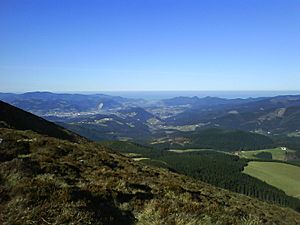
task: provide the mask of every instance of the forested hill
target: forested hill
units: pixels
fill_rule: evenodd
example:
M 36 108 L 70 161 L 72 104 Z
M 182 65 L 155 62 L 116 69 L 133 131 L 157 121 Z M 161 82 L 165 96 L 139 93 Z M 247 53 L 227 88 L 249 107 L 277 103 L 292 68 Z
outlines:
M 190 145 L 194 147 L 203 148 L 208 148 L 226 151 L 246 150 L 257 149 L 261 149 L 273 147 L 274 143 L 270 137 L 263 135 L 244 131 L 238 130 L 227 130 L 215 128 L 209 129 L 200 129 L 193 132 L 187 133 L 182 136 L 192 139 Z

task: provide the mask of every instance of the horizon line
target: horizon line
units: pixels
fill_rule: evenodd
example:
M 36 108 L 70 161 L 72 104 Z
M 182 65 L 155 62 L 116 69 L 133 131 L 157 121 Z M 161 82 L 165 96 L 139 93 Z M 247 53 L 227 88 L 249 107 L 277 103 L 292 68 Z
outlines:
M 280 89 L 274 90 L 266 90 L 268 89 L 260 90 L 261 89 L 255 90 L 254 89 L 248 90 L 230 90 L 222 89 L 224 90 L 219 89 L 221 90 L 94 90 L 90 91 L 86 90 L 68 90 L 64 91 L 56 90 L 38 90 L 18 91 L 0 91 L 0 93 L 5 93 L 9 94 L 9 93 L 13 94 L 32 93 L 37 92 L 44 93 L 48 92 L 49 93 L 95 93 L 114 92 L 300 92 L 300 88 L 299 90 L 278 90 Z

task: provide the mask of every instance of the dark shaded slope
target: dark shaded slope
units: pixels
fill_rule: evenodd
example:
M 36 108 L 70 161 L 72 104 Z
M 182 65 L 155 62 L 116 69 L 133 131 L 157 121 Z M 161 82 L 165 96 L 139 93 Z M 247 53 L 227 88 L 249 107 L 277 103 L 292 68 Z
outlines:
M 0 101 L 0 127 L 12 128 L 20 130 L 29 130 L 52 137 L 58 138 L 75 142 L 77 142 L 84 139 L 79 136 L 53 123 L 32 114 L 15 107 L 4 102 Z

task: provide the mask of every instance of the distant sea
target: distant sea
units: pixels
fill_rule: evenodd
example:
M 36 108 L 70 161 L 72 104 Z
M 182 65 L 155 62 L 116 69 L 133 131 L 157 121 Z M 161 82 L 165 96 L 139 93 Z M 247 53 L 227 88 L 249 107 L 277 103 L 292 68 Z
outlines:
M 196 96 L 200 98 L 209 96 L 212 97 L 217 97 L 230 99 L 237 98 L 249 98 L 266 97 L 270 97 L 282 95 L 300 95 L 300 91 L 111 91 L 107 92 L 96 92 L 115 96 L 119 96 L 127 98 L 141 98 L 151 100 L 165 99 L 170 98 L 177 97 L 181 96 L 190 97 Z

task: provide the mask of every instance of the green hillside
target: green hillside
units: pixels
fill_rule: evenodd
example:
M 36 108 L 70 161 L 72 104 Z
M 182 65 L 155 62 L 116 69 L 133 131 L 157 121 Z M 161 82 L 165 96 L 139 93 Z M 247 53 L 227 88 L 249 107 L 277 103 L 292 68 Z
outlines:
M 260 179 L 286 192 L 288 195 L 300 198 L 300 167 L 283 163 L 273 162 L 249 162 L 248 166 L 245 168 L 244 173 Z
M 249 161 L 245 159 L 240 159 L 236 156 L 229 154 L 225 154 L 221 152 L 203 150 L 201 151 L 182 153 L 166 152 L 160 156 L 150 159 L 153 161 L 145 160 L 144 162 L 155 165 L 153 160 L 164 162 L 167 167 L 182 174 L 184 174 L 194 178 L 214 185 L 225 189 L 257 198 L 264 201 L 273 202 L 280 205 L 287 206 L 297 209 L 300 207 L 300 200 L 288 196 L 281 190 L 256 178 L 250 176 L 242 172 Z
M 208 149 L 182 149 L 160 150 L 153 148 L 130 142 L 112 141 L 99 142 L 104 144 L 112 149 L 136 160 L 144 163 L 144 164 L 168 169 L 214 185 L 223 188 L 239 193 L 258 198 L 258 199 L 275 203 L 280 205 L 287 206 L 297 209 L 300 205 L 300 200 L 287 196 L 283 191 L 264 182 L 257 178 L 251 177 L 241 172 L 248 163 L 248 159 L 240 158 L 230 153 Z
M 265 157 L 265 159 L 281 160 L 282 161 L 286 160 L 290 157 L 291 159 L 295 153 L 295 151 L 293 150 L 287 149 L 280 147 L 277 148 L 267 149 L 248 151 L 240 151 L 236 153 L 241 157 L 251 159 L 264 159 L 262 153 L 268 153 L 271 155 L 271 158 L 269 158 Z M 264 154 L 266 155 L 268 154 Z

